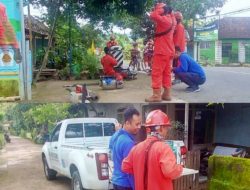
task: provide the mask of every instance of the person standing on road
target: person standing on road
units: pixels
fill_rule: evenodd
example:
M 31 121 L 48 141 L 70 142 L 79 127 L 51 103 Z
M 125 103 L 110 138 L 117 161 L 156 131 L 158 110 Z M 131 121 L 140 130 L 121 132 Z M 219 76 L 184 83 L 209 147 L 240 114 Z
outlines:
M 116 40 L 115 35 L 112 34 L 110 37 L 110 41 L 107 42 L 106 47 L 111 48 L 113 46 L 117 46 L 118 44 L 119 43 L 115 40 L 115 38 Z
M 178 46 L 180 48 L 181 52 L 185 52 L 186 46 L 186 44 L 185 29 L 182 23 L 183 17 L 181 12 L 177 11 L 174 14 L 177 24 L 174 32 L 173 37 L 175 47 Z
M 163 3 L 157 3 L 154 9 L 150 14 L 151 21 L 152 19 L 156 25 L 154 43 L 154 51 L 152 69 L 152 75 L 151 73 L 152 82 L 151 86 L 153 90 L 153 95 L 150 97 L 145 99 L 146 102 L 159 102 L 163 100 L 171 101 L 170 91 L 171 91 L 171 66 L 174 53 L 173 33 L 174 33 L 176 22 L 174 15 L 172 12 L 172 8 Z M 161 87 L 165 88 L 163 94 L 161 94 Z
M 130 175 L 125 173 L 121 171 L 121 165 L 123 160 L 128 154 L 132 148 L 135 144 L 135 136 L 138 132 L 141 126 L 141 120 L 140 113 L 134 108 L 127 108 L 124 112 L 124 123 L 123 128 L 119 129 L 111 138 L 109 146 L 110 150 L 111 148 L 112 155 L 112 159 L 114 163 L 114 168 L 112 176 L 112 181 L 114 188 L 114 190 L 133 190 L 134 188 L 134 181 L 133 176 Z
M 170 121 L 167 115 L 160 110 L 154 110 L 148 114 L 145 125 L 148 135 L 147 139 L 142 142 L 138 144 L 132 149 L 127 157 L 123 160 L 122 167 L 122 171 L 129 174 L 133 174 L 135 179 L 135 190 L 173 190 L 172 180 L 177 178 L 182 175 L 183 167 L 176 163 L 176 158 L 174 154 L 169 145 L 163 142 L 167 135 L 168 129 L 171 125 Z
M 185 52 L 186 48 L 186 42 L 185 29 L 182 23 L 183 17 L 181 12 L 177 11 L 174 13 L 176 20 L 177 24 L 174 32 L 173 39 L 175 47 L 179 46 L 178 47 L 180 48 L 181 52 Z M 176 76 L 175 75 L 173 82 L 172 80 L 172 85 L 174 85 L 179 83 L 182 81 Z M 174 58 L 173 63 L 173 67 L 178 67 L 178 60 L 177 62 Z
M 153 39 L 150 38 L 146 44 L 144 50 L 143 54 L 144 64 L 145 69 L 150 71 L 151 73 L 152 60 L 154 49 L 154 44 Z
M 202 67 L 191 57 L 186 53 L 182 53 L 180 48 L 178 47 L 175 48 L 176 52 L 175 55 L 175 59 L 179 62 L 178 67 L 173 68 L 173 71 L 178 78 L 183 82 L 189 86 L 186 88 L 186 92 L 196 92 L 200 91 L 200 89 L 199 85 L 200 85 L 204 84 L 206 80 L 206 76 L 204 71 Z
M 140 58 L 140 51 L 138 47 L 138 43 L 136 42 L 137 41 L 133 42 L 133 47 L 130 51 L 130 52 L 131 57 L 130 66 L 132 66 L 134 71 L 135 67 L 139 72 L 141 70 L 140 65 L 140 60 L 139 62 Z

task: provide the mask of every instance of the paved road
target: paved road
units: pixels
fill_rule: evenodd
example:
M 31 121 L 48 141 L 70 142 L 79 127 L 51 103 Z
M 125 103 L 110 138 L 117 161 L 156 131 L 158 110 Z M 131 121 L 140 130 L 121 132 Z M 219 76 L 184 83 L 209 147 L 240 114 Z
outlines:
M 12 142 L 6 146 L 6 150 L 0 153 L 0 189 L 3 190 L 70 190 L 70 180 L 64 177 L 60 176 L 56 180 L 52 181 L 47 181 L 45 177 L 43 172 L 43 168 L 41 158 L 41 145 L 36 145 L 27 140 L 16 137 L 12 137 Z
M 206 67 L 205 70 L 207 74 L 207 80 L 205 84 L 201 86 L 201 91 L 197 93 L 186 93 L 185 91 L 186 85 L 182 83 L 174 86 L 172 92 L 173 98 L 172 102 L 176 103 L 180 102 L 201 103 L 215 103 L 219 102 L 226 103 L 224 102 L 241 103 L 250 102 L 250 67 Z M 140 73 L 137 80 L 130 81 L 126 81 L 124 89 L 114 90 L 103 90 L 97 85 L 88 86 L 92 90 L 99 96 L 99 103 L 144 103 L 144 99 L 151 94 L 150 82 L 150 78 L 148 75 Z M 83 83 L 96 83 L 99 81 L 45 81 L 37 84 L 37 88 L 33 88 L 33 101 L 44 102 L 69 102 L 69 93 L 62 86 L 66 84 Z

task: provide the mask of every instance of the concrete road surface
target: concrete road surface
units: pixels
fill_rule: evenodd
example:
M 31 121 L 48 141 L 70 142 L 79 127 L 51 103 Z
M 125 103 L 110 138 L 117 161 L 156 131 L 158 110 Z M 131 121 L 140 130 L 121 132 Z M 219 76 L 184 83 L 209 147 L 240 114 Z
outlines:
M 224 103 L 228 102 L 237 103 L 241 103 L 250 102 L 250 67 L 206 67 L 205 69 L 207 76 L 207 80 L 205 84 L 201 86 L 201 91 L 194 93 L 186 93 L 185 91 L 186 85 L 182 83 L 173 86 L 172 91 L 173 103 L 183 102 L 196 103 Z M 115 90 L 103 90 L 97 85 L 89 85 L 89 89 L 96 93 L 99 97 L 99 103 L 144 103 L 144 99 L 152 93 L 150 87 L 151 77 L 144 73 L 138 73 L 138 80 L 129 81 L 125 81 L 125 86 L 123 89 Z M 94 81 L 51 81 L 38 82 L 37 85 L 33 90 L 33 101 L 38 102 L 70 102 L 69 93 L 62 86 L 66 84 L 98 83 L 98 80 Z
M 47 181 L 44 175 L 41 157 L 41 150 L 42 146 L 34 144 L 28 140 L 22 139 L 18 137 L 11 137 L 12 142 L 7 145 L 4 151 L 0 151 L 0 189 L 3 190 L 70 190 L 70 179 L 60 176 L 54 181 Z

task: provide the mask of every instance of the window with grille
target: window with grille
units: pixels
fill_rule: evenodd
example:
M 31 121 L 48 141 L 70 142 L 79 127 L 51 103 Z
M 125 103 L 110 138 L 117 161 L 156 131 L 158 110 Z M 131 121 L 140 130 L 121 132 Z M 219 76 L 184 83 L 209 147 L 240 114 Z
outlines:
M 232 48 L 232 43 L 222 43 L 222 57 L 230 57 L 231 56 Z

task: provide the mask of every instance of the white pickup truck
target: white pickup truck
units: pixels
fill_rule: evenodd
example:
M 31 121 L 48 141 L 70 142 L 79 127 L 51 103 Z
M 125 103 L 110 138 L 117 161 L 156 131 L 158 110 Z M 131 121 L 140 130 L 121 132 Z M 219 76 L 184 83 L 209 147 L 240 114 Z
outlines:
M 67 119 L 58 123 L 52 133 L 48 141 L 44 145 L 42 149 L 42 157 L 45 175 L 48 180 L 56 179 L 57 172 L 72 179 L 72 190 L 94 189 L 97 190 L 106 190 L 111 189 L 112 186 L 109 179 L 108 154 L 109 153 L 108 146 L 110 138 L 115 131 L 115 124 L 118 120 L 111 118 L 79 118 L 75 119 Z

